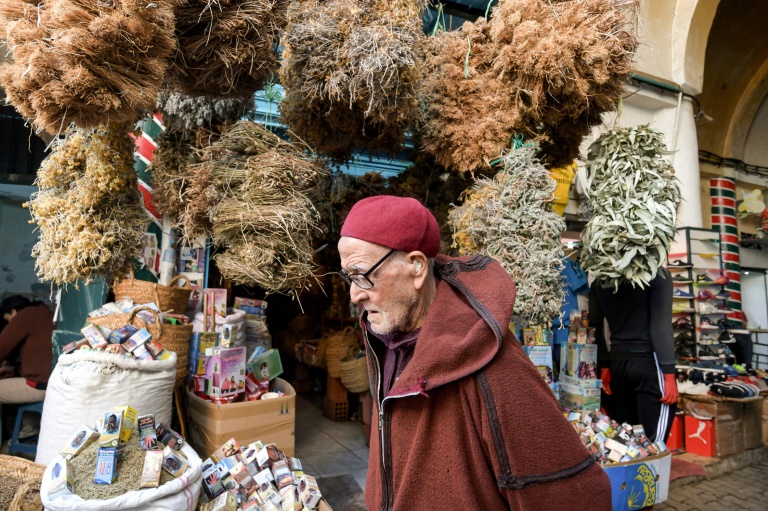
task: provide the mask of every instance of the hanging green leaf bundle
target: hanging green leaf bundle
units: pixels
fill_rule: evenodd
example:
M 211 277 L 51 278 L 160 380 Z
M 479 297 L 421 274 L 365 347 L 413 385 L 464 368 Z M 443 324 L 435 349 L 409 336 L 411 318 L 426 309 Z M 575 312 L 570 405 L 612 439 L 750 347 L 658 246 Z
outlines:
M 540 142 L 544 160 L 553 166 L 569 165 L 578 154 L 579 145 L 592 126 L 599 124 L 601 113 L 615 109 L 631 70 L 631 61 L 636 44 L 636 38 L 624 29 L 625 19 L 612 0 L 576 0 L 557 2 L 545 0 L 502 0 L 493 10 L 489 22 L 482 18 L 473 23 L 464 23 L 458 31 L 440 32 L 429 40 L 421 94 L 425 105 L 424 146 L 445 167 L 461 172 L 487 168 L 511 142 L 515 133 Z
M 643 288 L 649 284 L 665 261 L 676 230 L 676 212 L 681 198 L 673 168 L 664 157 L 668 152 L 661 134 L 646 126 L 614 129 L 601 135 L 589 148 L 585 188 L 592 216 L 582 234 L 584 249 L 582 253 L 582 267 L 596 277 L 603 287 L 615 287 L 626 282 Z
M 422 0 L 327 0 L 298 0 L 290 4 L 288 27 L 283 42 L 285 46 L 280 72 L 281 82 L 286 91 L 281 107 L 282 121 L 288 125 L 295 136 L 309 144 L 319 153 L 340 161 L 347 160 L 355 148 L 394 151 L 403 143 L 405 130 L 412 126 L 419 112 L 415 89 L 419 80 L 423 36 L 421 16 L 426 3 Z
M 449 218 L 454 234 L 454 243 L 458 246 L 460 254 L 485 254 L 499 261 L 518 287 L 514 313 L 535 324 L 549 325 L 560 312 L 563 296 L 561 272 L 564 255 L 560 240 L 565 224 L 564 220 L 550 209 L 556 184 L 549 176 L 549 172 L 535 157 L 536 148 L 526 145 L 503 155 L 504 168 L 493 177 L 478 179 L 474 186 L 466 191 L 464 203 L 450 211 Z
M 39 229 L 40 237 L 33 250 L 38 276 L 43 280 L 59 284 L 72 283 L 79 279 L 89 280 L 99 275 L 109 282 L 127 274 L 132 268 L 134 260 L 140 256 L 142 240 L 150 220 L 143 206 L 134 171 L 133 142 L 128 135 L 128 125 L 117 125 L 89 130 L 74 131 L 44 160 L 38 172 L 37 184 L 40 188 L 26 205 Z

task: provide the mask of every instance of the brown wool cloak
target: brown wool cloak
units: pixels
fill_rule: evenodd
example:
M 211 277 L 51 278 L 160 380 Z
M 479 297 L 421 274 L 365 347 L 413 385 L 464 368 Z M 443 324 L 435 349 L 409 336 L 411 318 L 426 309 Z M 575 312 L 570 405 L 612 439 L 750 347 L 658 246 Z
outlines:
M 384 347 L 366 335 L 369 375 L 374 396 L 374 412 L 365 500 L 369 511 L 382 510 L 569 510 L 602 511 L 611 509 L 611 490 L 607 474 L 595 463 L 562 413 L 555 398 L 508 327 L 515 298 L 515 287 L 500 264 L 483 255 L 456 259 L 437 256 L 438 290 L 417 342 L 413 357 L 382 404 L 379 378 Z

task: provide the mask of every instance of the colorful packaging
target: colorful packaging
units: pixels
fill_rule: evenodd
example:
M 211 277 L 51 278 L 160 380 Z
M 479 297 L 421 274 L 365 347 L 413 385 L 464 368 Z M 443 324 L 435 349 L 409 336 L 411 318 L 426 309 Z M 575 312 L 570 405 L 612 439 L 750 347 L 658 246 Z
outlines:
M 259 451 L 265 447 L 261 441 L 257 441 L 248 445 L 243 451 L 243 457 L 246 464 L 251 464 L 255 462 Z
M 132 431 L 137 422 L 138 412 L 133 408 L 129 406 L 120 406 L 115 409 L 123 411 L 123 418 L 121 426 L 120 438 L 120 442 L 126 442 L 129 440 Z
M 268 444 L 262 448 L 257 455 L 257 462 L 260 468 L 264 469 L 268 468 L 271 469 L 273 464 L 281 459 L 280 452 L 277 448 L 275 444 Z
M 256 357 L 253 357 L 248 363 L 248 371 L 255 373 L 257 380 L 271 380 L 282 374 L 283 369 L 278 349 L 271 349 L 265 353 Z
M 146 450 L 145 459 L 141 479 L 140 488 L 155 488 L 159 487 L 160 479 L 163 466 L 164 456 L 164 452 L 161 450 Z
M 156 340 L 152 339 L 145 344 L 146 348 L 152 356 L 153 358 L 157 359 L 162 356 L 165 351 L 164 347 Z
M 146 415 L 138 417 L 138 426 L 140 442 L 142 449 L 148 450 L 157 448 L 157 435 L 155 427 L 155 422 L 154 415 Z
M 72 476 L 69 469 L 67 460 L 62 459 L 54 462 L 54 465 L 51 470 L 51 481 L 48 492 L 48 499 L 53 500 L 67 494 L 71 494 L 74 488 Z
M 193 333 L 190 344 L 190 351 L 188 360 L 188 371 L 187 382 L 188 384 L 195 375 L 204 375 L 206 372 L 206 350 L 215 347 L 219 345 L 219 334 L 215 332 L 204 332 L 202 333 Z
M 295 486 L 291 484 L 282 488 L 280 491 L 280 495 L 282 500 L 281 505 L 281 511 L 296 511 L 301 509 L 301 504 L 299 500 L 297 490 Z
M 142 344 L 137 346 L 133 349 L 132 354 L 136 359 L 143 360 L 153 360 L 153 358 L 149 351 L 147 350 L 145 345 Z
M 86 425 L 82 425 L 77 432 L 69 441 L 60 452 L 61 456 L 68 460 L 77 455 L 94 440 L 99 437 L 99 433 Z
M 554 383 L 554 377 L 552 351 L 552 346 L 523 346 L 524 350 L 526 354 L 537 369 L 543 380 L 549 385 Z
M 120 344 L 109 344 L 104 348 L 104 352 L 124 356 L 128 354 L 127 350 Z
M 248 315 L 255 315 L 261 318 L 265 318 L 268 303 L 267 301 L 249 298 L 235 297 L 234 302 L 234 308 L 236 309 L 245 311 Z
M 184 438 L 176 432 L 164 424 L 162 422 L 156 426 L 156 434 L 158 440 L 167 446 L 176 451 L 180 450 L 184 443 Z
M 235 494 L 230 492 L 225 492 L 227 493 L 223 493 L 217 497 L 212 506 L 211 511 L 238 511 L 238 505 L 237 498 Z
M 567 351 L 567 360 L 565 373 L 569 376 L 587 379 L 597 379 L 597 350 L 598 346 L 595 344 L 568 344 Z
M 92 324 L 89 324 L 80 330 L 89 342 L 92 348 L 97 349 L 102 349 L 108 344 L 101 331 L 97 326 Z
M 188 463 L 184 457 L 179 454 L 170 447 L 167 446 L 163 451 L 163 460 L 162 467 L 175 478 L 179 477 L 186 471 Z
M 203 290 L 204 331 L 213 331 L 215 328 L 215 317 L 226 317 L 227 313 L 226 307 L 227 297 L 227 293 L 226 289 L 207 288 Z
M 280 495 L 277 490 L 276 490 L 270 484 L 270 488 L 265 492 L 259 491 L 259 496 L 265 504 L 270 503 L 278 510 L 280 509 L 281 505 L 282 499 Z
M 71 342 L 66 345 L 62 348 L 62 354 L 68 354 L 78 350 L 82 348 L 82 347 L 91 348 L 90 342 L 86 339 L 82 339 L 80 340 Z
M 220 346 L 224 348 L 228 348 L 235 347 L 237 342 L 238 332 L 238 325 L 226 324 L 222 326 Z
M 251 476 L 246 466 L 243 462 L 239 462 L 230 469 L 230 474 L 235 480 L 240 487 L 246 488 L 250 485 L 251 481 Z
M 269 392 L 269 379 L 258 380 L 256 374 L 252 372 L 248 372 L 245 381 L 246 396 L 249 401 L 260 399 L 263 394 Z
M 209 458 L 202 464 L 202 474 L 204 489 L 209 498 L 213 499 L 217 497 L 225 491 L 225 489 L 215 462 Z
M 135 348 L 148 342 L 152 339 L 152 336 L 148 330 L 142 328 L 136 332 L 123 342 L 122 344 L 125 349 L 130 352 L 133 352 Z
M 309 475 L 304 475 L 299 484 L 299 491 L 301 503 L 309 509 L 314 509 L 318 504 L 322 496 L 315 478 Z
M 123 411 L 118 409 L 106 412 L 104 420 L 102 424 L 101 433 L 99 440 L 100 447 L 117 447 L 120 441 L 121 430 L 123 418 Z
M 216 451 L 211 455 L 211 459 L 216 462 L 218 462 L 226 458 L 238 455 L 241 451 L 241 447 L 235 438 L 232 438 L 226 442 Z
M 116 479 L 118 475 L 118 470 L 116 452 L 116 448 L 112 447 L 105 448 L 103 447 L 99 449 L 98 454 L 94 482 L 97 484 L 108 485 L 112 484 Z
M 245 392 L 245 372 L 246 347 L 226 348 L 215 347 L 211 350 L 212 354 L 211 359 L 208 364 L 208 371 L 206 375 L 211 379 L 211 397 L 225 397 Z
M 279 490 L 294 483 L 294 481 L 289 464 L 287 460 L 277 460 L 272 465 L 272 473 L 276 484 Z
M 138 331 L 138 328 L 132 325 L 128 324 L 115 330 L 109 335 L 108 342 L 112 344 L 121 344 L 130 337 Z

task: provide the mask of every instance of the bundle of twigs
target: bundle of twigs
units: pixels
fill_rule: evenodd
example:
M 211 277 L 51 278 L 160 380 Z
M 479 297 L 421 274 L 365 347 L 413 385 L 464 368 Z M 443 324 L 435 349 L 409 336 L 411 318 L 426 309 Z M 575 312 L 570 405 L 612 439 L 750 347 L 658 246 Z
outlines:
M 615 109 L 631 70 L 631 60 L 636 44 L 636 38 L 625 29 L 625 18 L 615 5 L 616 0 L 574 0 L 559 2 L 544 0 L 503 0 L 493 9 L 491 19 L 464 24 L 459 31 L 440 33 L 429 42 L 422 91 L 425 105 L 424 147 L 443 165 L 458 171 L 471 171 L 488 166 L 509 145 L 515 133 L 540 141 L 547 162 L 557 166 L 570 163 L 578 153 L 578 146 L 591 127 L 600 121 L 600 114 Z
M 426 3 L 422 0 L 376 0 L 369 2 L 358 0 L 300 0 L 291 3 L 288 12 L 289 23 L 284 41 L 285 50 L 280 71 L 281 81 L 287 92 L 281 106 L 282 119 L 297 137 L 307 142 L 318 152 L 340 161 L 347 160 L 355 148 L 393 151 L 404 141 L 404 131 L 413 125 L 419 112 L 415 89 L 419 80 L 423 38 L 421 16 Z
M 560 310 L 563 298 L 561 271 L 564 256 L 560 240 L 561 233 L 565 230 L 565 221 L 551 209 L 556 183 L 550 178 L 547 169 L 534 157 L 536 149 L 531 146 L 524 146 L 503 155 L 503 169 L 491 179 L 486 178 L 478 179 L 475 185 L 466 191 L 463 204 L 450 212 L 449 220 L 454 231 L 454 240 L 461 254 L 483 253 L 497 259 L 509 274 L 518 288 L 513 312 L 534 324 L 549 325 Z
M 169 82 L 175 89 L 193 96 L 235 97 L 244 98 L 251 96 L 276 69 L 277 65 L 276 53 L 280 30 L 285 26 L 288 0 L 188 0 L 175 8 L 178 47 L 173 66 L 169 72 Z
M 40 237 L 32 252 L 36 259 L 37 272 L 41 279 L 58 284 L 70 283 L 80 279 L 89 280 L 99 275 L 109 282 L 128 273 L 132 268 L 134 259 L 140 255 L 141 243 L 149 221 L 140 197 L 133 168 L 133 143 L 128 134 L 128 124 L 73 132 L 42 162 L 36 183 L 41 188 L 27 204 L 34 222 L 38 225 Z
M 208 96 L 192 96 L 169 90 L 163 90 L 157 96 L 157 108 L 164 114 L 163 120 L 166 125 L 189 131 L 193 131 L 199 128 L 206 128 L 221 122 L 237 120 L 253 108 L 253 95 L 243 98 L 220 98 Z
M 168 2 L 140 2 L 136 0 L 116 0 L 112 2 L 97 2 L 81 0 L 53 0 L 43 3 L 20 0 L 0 0 L 0 34 L 13 54 L 13 61 L 0 66 L 0 83 L 14 107 L 38 129 L 57 134 L 73 122 L 80 128 L 93 128 L 103 123 L 118 123 L 135 121 L 142 111 L 153 107 L 175 45 L 172 5 Z
M 220 139 L 204 150 L 199 163 L 192 166 L 194 177 L 189 192 L 199 196 L 190 198 L 189 204 L 197 204 L 196 209 L 184 213 L 191 223 L 199 222 L 204 206 L 210 223 L 207 228 L 215 245 L 226 250 L 214 258 L 223 276 L 241 284 L 258 286 L 270 293 L 298 294 L 314 276 L 310 240 L 319 229 L 317 211 L 308 196 L 327 171 L 306 156 L 302 150 L 284 141 L 258 124 L 248 121 L 239 121 L 221 135 Z M 199 177 L 203 175 L 207 176 L 206 184 Z

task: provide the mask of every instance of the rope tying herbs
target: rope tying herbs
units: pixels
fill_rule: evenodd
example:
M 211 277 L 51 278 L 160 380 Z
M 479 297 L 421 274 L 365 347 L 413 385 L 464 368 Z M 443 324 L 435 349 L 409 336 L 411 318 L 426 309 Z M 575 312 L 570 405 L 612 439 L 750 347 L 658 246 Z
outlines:
M 586 174 L 581 173 L 591 218 L 582 233 L 583 249 L 581 261 L 583 268 L 597 278 L 602 286 L 615 288 L 626 282 L 644 289 L 654 278 L 665 261 L 676 231 L 676 214 L 681 197 L 673 168 L 664 157 L 668 152 L 661 133 L 645 126 L 615 129 L 601 135 L 589 148 Z
M 503 169 L 491 179 L 486 178 L 478 179 L 473 187 L 465 191 L 463 204 L 449 212 L 449 221 L 454 232 L 454 245 L 458 247 L 460 254 L 485 254 L 498 260 L 516 284 L 517 290 L 514 313 L 528 320 L 533 324 L 549 325 L 560 312 L 563 296 L 561 272 L 564 255 L 560 241 L 561 234 L 565 229 L 565 221 L 550 209 L 556 184 L 549 176 L 549 172 L 535 157 L 536 147 L 525 145 L 503 155 Z

